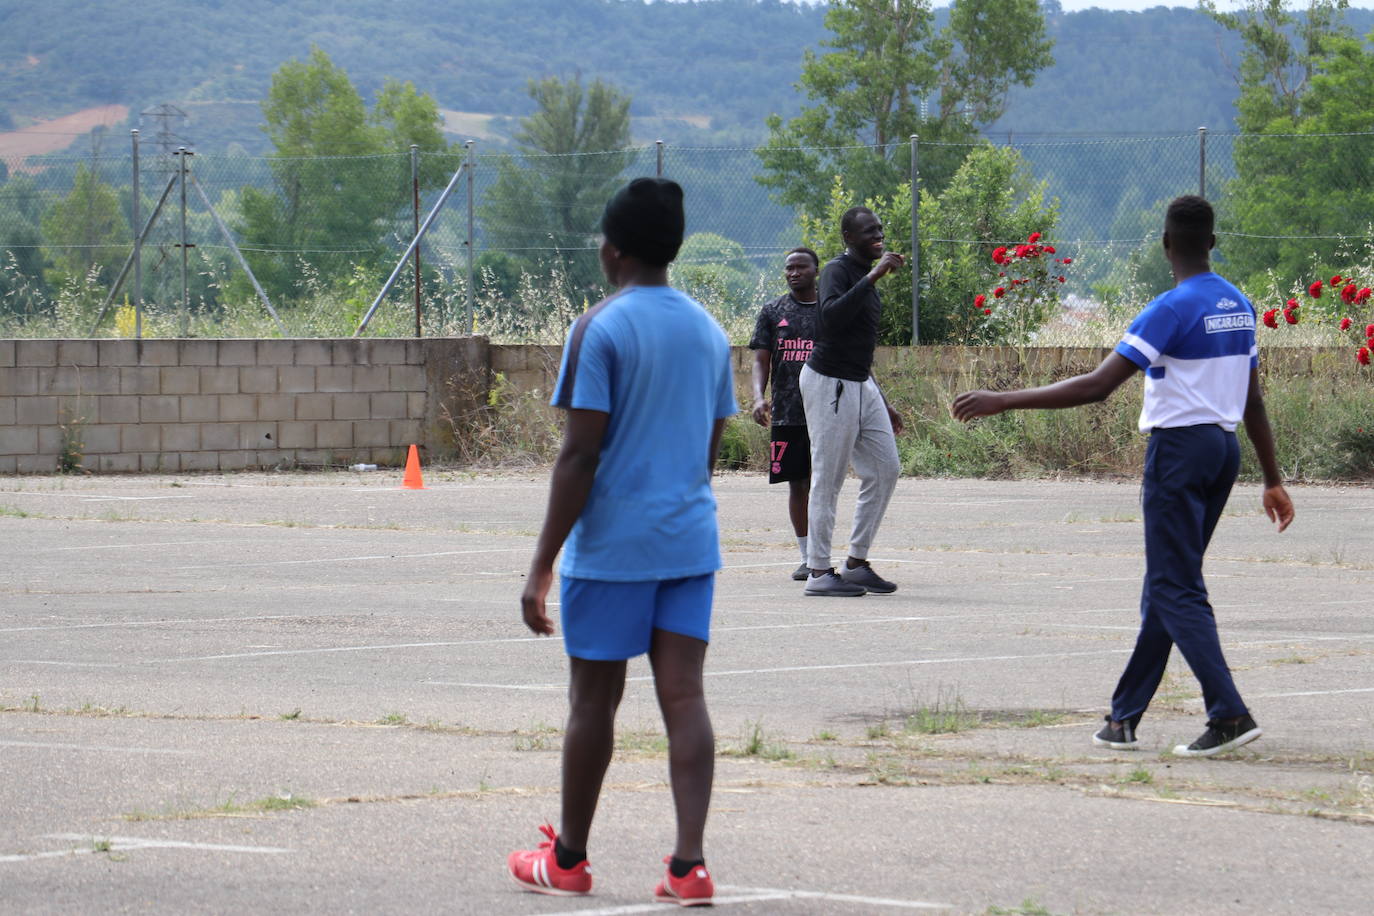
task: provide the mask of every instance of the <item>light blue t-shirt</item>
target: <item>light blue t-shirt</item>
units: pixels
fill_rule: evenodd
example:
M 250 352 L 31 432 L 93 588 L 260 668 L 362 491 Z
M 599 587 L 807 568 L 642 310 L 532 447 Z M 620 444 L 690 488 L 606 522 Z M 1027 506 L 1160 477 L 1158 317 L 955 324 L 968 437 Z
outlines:
M 1143 434 L 1152 429 L 1214 424 L 1233 432 L 1243 416 L 1248 393 L 1250 368 L 1258 366 L 1255 310 L 1239 290 L 1219 275 L 1210 272 L 1192 276 L 1150 303 L 1134 321 L 1114 350 L 1146 371 L 1143 405 L 1138 427 Z
M 566 541 L 559 572 L 566 577 L 615 581 L 645 581 L 681 578 L 715 572 L 721 565 L 715 500 L 710 483 L 707 454 L 714 422 L 737 413 L 728 340 L 716 321 L 693 299 L 670 287 L 632 287 L 608 298 L 580 317 L 571 328 L 552 402 L 556 407 L 595 410 L 610 415 L 589 499 Z

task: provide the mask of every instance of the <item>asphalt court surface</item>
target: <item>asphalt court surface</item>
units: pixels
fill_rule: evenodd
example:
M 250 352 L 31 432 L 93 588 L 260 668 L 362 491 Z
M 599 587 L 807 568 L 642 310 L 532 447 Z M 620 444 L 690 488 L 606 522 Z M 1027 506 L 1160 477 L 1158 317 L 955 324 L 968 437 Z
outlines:
M 537 839 L 536 824 L 555 817 L 567 665 L 558 640 L 531 637 L 519 622 L 518 595 L 544 510 L 547 471 L 488 474 L 428 470 L 426 491 L 404 491 L 396 473 L 6 479 L 0 482 L 0 806 L 0 911 L 625 913 L 662 911 L 647 900 L 672 837 L 664 748 L 646 664 L 632 663 L 618 746 L 593 838 L 596 895 L 572 901 L 521 894 L 504 879 L 504 852 Z M 1259 512 L 1257 487 L 1238 486 L 1209 553 L 1207 573 L 1229 663 L 1266 736 L 1240 753 L 1209 761 L 1170 760 L 1164 751 L 1199 734 L 1205 722 L 1192 678 L 1178 659 L 1141 730 L 1142 752 L 1103 752 L 1088 743 L 1133 641 L 1143 558 L 1136 482 L 902 480 L 874 551 L 873 565 L 901 586 L 895 595 L 846 600 L 802 598 L 783 491 L 749 475 L 716 480 L 726 567 L 719 576 L 707 688 L 721 754 L 708 845 L 721 908 L 747 913 L 988 912 L 1365 912 L 1374 858 L 1374 624 L 1367 614 L 1374 577 L 1374 489 L 1294 486 L 1297 522 L 1279 536 Z M 843 494 L 840 519 L 847 524 L 856 485 Z

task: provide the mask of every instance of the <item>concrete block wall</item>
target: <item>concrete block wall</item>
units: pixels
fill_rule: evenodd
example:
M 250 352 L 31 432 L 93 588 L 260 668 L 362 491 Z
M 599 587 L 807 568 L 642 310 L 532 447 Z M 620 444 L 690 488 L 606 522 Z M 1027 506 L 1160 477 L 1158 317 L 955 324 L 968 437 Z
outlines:
M 458 454 L 471 419 L 491 409 L 493 384 L 503 386 L 503 394 L 533 394 L 545 404 L 551 395 L 562 355 L 560 346 L 490 344 L 482 337 L 463 338 L 354 340 L 0 340 L 0 474 L 53 472 L 67 460 L 93 472 L 213 471 L 245 468 L 402 463 L 408 444 L 419 444 L 432 459 Z M 939 378 L 952 387 L 1003 375 L 1085 372 L 1111 351 L 1105 348 L 879 347 L 873 371 L 880 382 L 905 373 Z M 1344 349 L 1273 348 L 1260 356 L 1268 371 L 1324 375 L 1354 362 Z M 748 405 L 753 353 L 735 346 L 732 355 L 740 404 Z
M 66 459 L 94 472 L 185 471 L 354 463 L 397 464 L 409 444 L 425 442 L 430 409 L 424 340 L 104 340 L 0 340 L 0 473 L 42 473 L 56 471 Z

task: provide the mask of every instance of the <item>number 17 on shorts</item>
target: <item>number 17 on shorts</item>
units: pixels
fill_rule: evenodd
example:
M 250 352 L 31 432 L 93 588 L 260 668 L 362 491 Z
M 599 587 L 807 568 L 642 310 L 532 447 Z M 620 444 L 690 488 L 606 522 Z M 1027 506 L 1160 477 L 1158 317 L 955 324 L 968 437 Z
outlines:
M 809 437 L 805 425 L 795 426 L 775 426 L 771 428 L 769 466 L 769 477 L 770 483 L 809 479 L 811 470 Z

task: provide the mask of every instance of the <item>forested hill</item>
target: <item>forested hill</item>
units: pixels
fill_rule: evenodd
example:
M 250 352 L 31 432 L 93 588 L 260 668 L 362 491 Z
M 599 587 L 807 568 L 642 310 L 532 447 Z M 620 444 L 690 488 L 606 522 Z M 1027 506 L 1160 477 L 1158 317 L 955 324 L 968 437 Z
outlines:
M 203 149 L 236 143 L 250 151 L 264 148 L 257 107 L 277 66 L 319 44 L 367 95 L 389 77 L 412 81 L 447 109 L 515 118 L 531 111 L 526 80 L 550 74 L 605 79 L 633 96 L 638 132 L 682 142 L 756 141 L 764 136 L 763 120 L 771 111 L 792 114 L 803 101 L 794 90 L 805 48 L 817 48 L 824 37 L 824 8 L 769 0 L 701 0 L 673 3 L 632 0 L 449 0 L 434 4 L 381 0 L 44 0 L 40 3 L 7 2 L 0 16 L 0 130 L 102 104 L 124 103 L 136 111 L 163 102 L 178 104 L 192 116 L 182 130 Z M 1140 13 L 1091 11 L 1049 14 L 1057 64 L 1040 75 L 1034 88 L 1014 91 L 1007 114 L 992 132 L 1022 135 L 1183 132 L 1204 124 L 1218 130 L 1230 129 L 1240 46 L 1233 36 L 1193 9 L 1160 7 Z M 1374 11 L 1350 10 L 1347 21 L 1361 35 L 1374 28 Z

